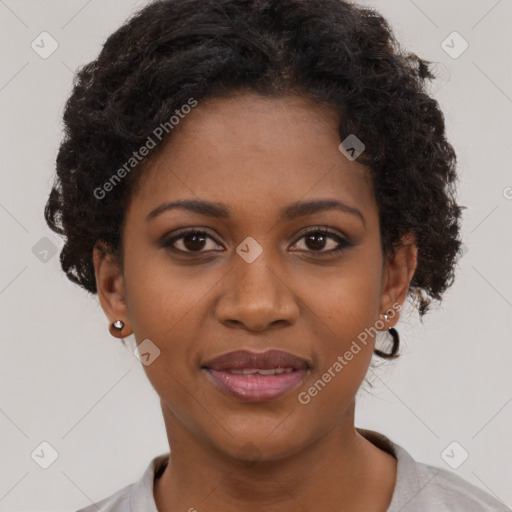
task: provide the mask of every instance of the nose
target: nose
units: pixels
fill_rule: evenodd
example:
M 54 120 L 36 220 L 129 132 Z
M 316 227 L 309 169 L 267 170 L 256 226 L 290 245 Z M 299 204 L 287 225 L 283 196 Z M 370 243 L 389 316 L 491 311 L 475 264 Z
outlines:
M 235 262 L 235 266 L 226 276 L 223 280 L 222 294 L 216 304 L 216 317 L 218 321 L 229 327 L 243 328 L 252 331 L 261 331 L 291 325 L 297 321 L 299 313 L 299 308 L 295 299 L 295 295 L 285 277 L 276 265 L 272 265 L 264 256 L 264 251 L 253 263 L 248 263 L 241 258 Z

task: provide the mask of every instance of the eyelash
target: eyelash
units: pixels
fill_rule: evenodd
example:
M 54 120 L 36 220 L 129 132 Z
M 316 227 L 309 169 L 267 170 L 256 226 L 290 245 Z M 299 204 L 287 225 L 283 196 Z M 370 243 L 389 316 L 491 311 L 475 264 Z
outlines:
M 301 234 L 301 236 L 292 244 L 295 245 L 301 240 L 311 234 L 319 234 L 335 240 L 339 244 L 336 248 L 328 251 L 318 250 L 319 251 L 309 250 L 305 252 L 310 253 L 314 253 L 323 256 L 331 256 L 337 254 L 355 245 L 344 238 L 337 234 L 325 228 L 311 228 Z M 210 251 L 186 251 L 173 247 L 173 244 L 177 241 L 189 235 L 202 235 L 220 245 L 208 232 L 195 229 L 191 229 L 180 233 L 170 238 L 162 240 L 161 246 L 179 254 L 188 254 L 198 256 L 206 253 Z

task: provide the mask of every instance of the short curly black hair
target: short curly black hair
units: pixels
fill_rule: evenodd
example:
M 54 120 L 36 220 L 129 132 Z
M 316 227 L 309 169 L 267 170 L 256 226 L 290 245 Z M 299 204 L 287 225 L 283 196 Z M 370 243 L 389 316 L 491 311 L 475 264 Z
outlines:
M 404 234 L 413 233 L 418 250 L 418 264 L 409 289 L 422 318 L 433 299 L 440 301 L 444 291 L 452 284 L 461 245 L 459 237 L 462 208 L 455 202 L 456 154 L 446 138 L 444 118 L 438 104 L 427 92 L 426 81 L 434 78 L 431 63 L 401 49 L 387 21 L 377 11 L 341 0 L 158 0 L 141 9 L 107 39 L 97 59 L 85 65 L 76 73 L 73 90 L 64 112 L 65 134 L 56 161 L 57 176 L 45 207 L 45 218 L 51 229 L 66 238 L 59 260 L 68 278 L 90 292 L 97 293 L 92 255 L 94 244 L 102 239 L 113 254 L 122 255 L 122 230 L 125 211 L 140 178 L 144 160 L 101 200 L 95 192 L 145 144 L 156 128 L 162 125 L 187 102 L 222 96 L 245 90 L 276 97 L 297 93 L 333 108 L 340 114 L 339 141 L 354 133 L 366 146 L 358 160 L 370 169 L 379 211 L 383 253 L 394 252 Z

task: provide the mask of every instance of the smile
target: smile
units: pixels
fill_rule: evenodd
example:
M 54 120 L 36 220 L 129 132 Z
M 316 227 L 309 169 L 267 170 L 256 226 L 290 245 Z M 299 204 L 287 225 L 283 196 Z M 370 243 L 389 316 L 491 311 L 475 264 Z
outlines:
M 246 402 L 257 402 L 273 400 L 286 394 L 296 388 L 304 381 L 312 366 L 304 359 L 280 350 L 270 350 L 263 353 L 256 353 L 242 350 L 228 353 L 208 361 L 201 367 L 207 374 L 212 382 L 221 390 L 233 397 Z

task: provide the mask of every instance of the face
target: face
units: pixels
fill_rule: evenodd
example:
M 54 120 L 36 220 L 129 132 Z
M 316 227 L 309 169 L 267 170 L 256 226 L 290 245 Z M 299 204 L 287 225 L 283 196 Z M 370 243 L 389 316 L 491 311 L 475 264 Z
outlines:
M 229 98 L 205 100 L 186 116 L 161 151 L 145 166 L 143 179 L 127 210 L 123 232 L 124 268 L 95 251 L 94 260 L 100 300 L 110 321 L 122 319 L 140 344 L 144 339 L 149 352 L 160 350 L 158 357 L 143 368 L 160 398 L 169 437 L 191 437 L 204 445 L 234 457 L 253 446 L 258 458 L 275 459 L 290 455 L 319 439 L 338 425 L 353 428 L 354 397 L 367 371 L 375 342 L 371 335 L 356 353 L 353 342 L 396 304 L 403 303 L 415 266 L 415 246 L 400 248 L 393 259 L 382 254 L 377 206 L 367 167 L 345 157 L 339 150 L 338 119 L 335 111 L 302 97 L 266 98 L 247 93 Z M 239 350 L 260 354 L 269 350 L 281 350 L 299 359 L 297 365 L 284 358 L 278 366 L 294 368 L 279 375 L 239 375 L 207 365 L 215 358 Z M 398 321 L 398 315 L 377 327 L 384 331 Z M 170 207 L 170 203 L 190 200 L 195 204 Z M 343 355 L 352 350 L 352 359 Z

